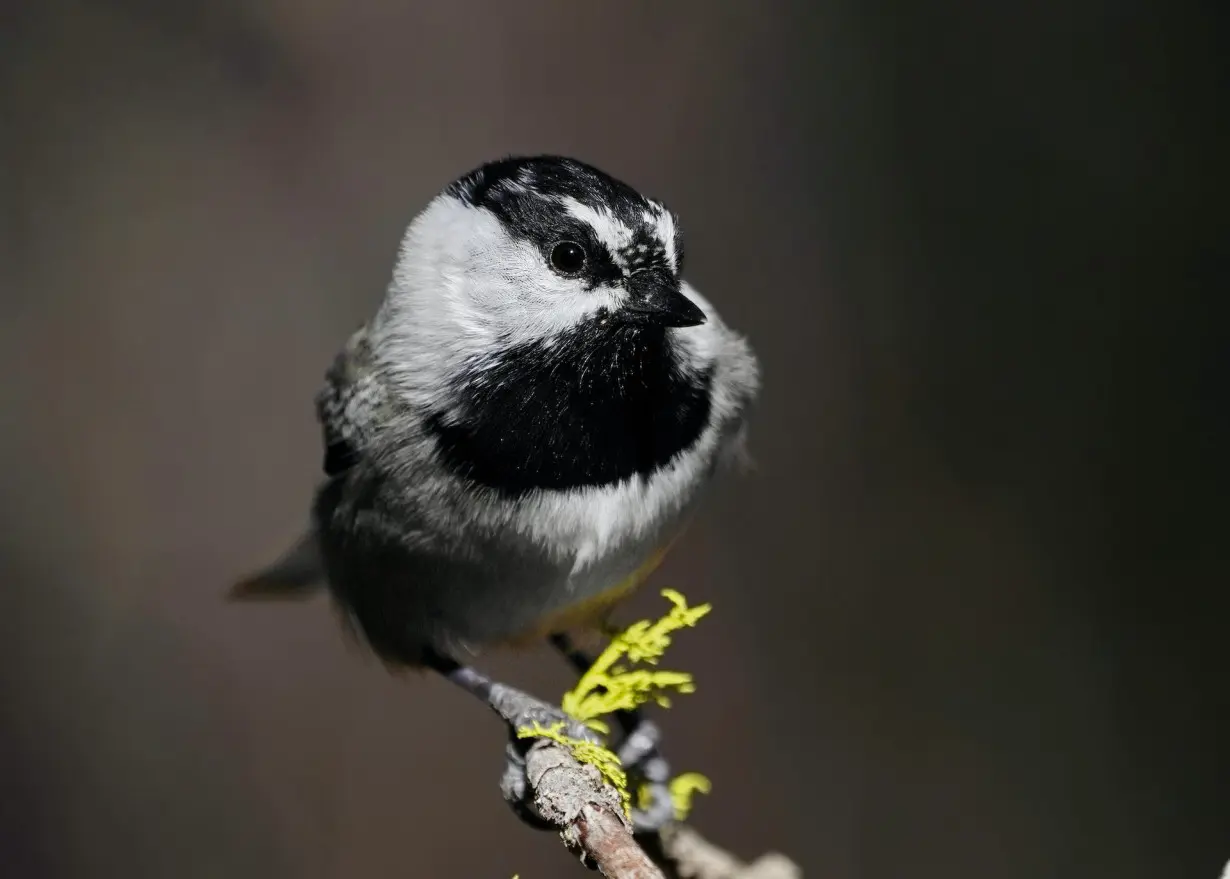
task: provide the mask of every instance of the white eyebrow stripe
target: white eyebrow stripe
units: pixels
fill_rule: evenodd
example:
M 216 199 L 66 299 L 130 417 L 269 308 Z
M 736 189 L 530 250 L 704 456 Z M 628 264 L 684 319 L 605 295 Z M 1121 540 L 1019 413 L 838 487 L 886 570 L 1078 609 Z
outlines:
M 567 213 L 590 226 L 614 258 L 619 262 L 621 253 L 631 242 L 634 232 L 605 208 L 594 208 L 566 195 L 558 199 Z
M 674 218 L 669 211 L 664 211 L 657 217 L 656 227 L 658 237 L 663 244 L 667 257 L 673 270 L 678 270 L 676 247 L 675 248 L 676 228 Z
M 635 232 L 604 207 L 593 207 L 568 196 L 562 196 L 557 200 L 569 215 L 587 224 L 605 245 L 618 266 L 626 270 L 628 266 L 624 253 L 630 252 Z M 671 212 L 656 202 L 650 201 L 653 210 L 644 212 L 643 218 L 653 230 L 672 269 L 678 270 L 675 242 L 677 231 L 674 217 Z

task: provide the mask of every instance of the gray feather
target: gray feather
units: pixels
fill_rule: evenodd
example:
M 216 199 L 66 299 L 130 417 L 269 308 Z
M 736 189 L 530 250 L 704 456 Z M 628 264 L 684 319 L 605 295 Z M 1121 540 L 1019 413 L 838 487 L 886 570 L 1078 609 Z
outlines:
M 264 569 L 242 580 L 231 589 L 230 598 L 240 600 L 251 600 L 307 597 L 316 593 L 324 584 L 324 573 L 317 539 L 314 533 L 310 531 L 305 534 L 275 562 Z
M 706 316 L 704 324 L 670 329 L 670 354 L 681 376 L 709 376 L 710 406 L 696 438 L 667 462 L 633 478 L 561 488 L 539 486 L 515 496 L 494 489 L 448 463 L 448 442 L 430 428 L 436 414 L 447 424 L 461 423 L 470 415 L 459 394 L 459 380 L 501 382 L 491 367 L 503 352 L 556 346 L 582 323 L 613 319 L 631 304 L 634 291 L 620 279 L 594 283 L 553 272 L 534 234 L 551 235 L 475 202 L 474 191 L 450 191 L 434 199 L 407 228 L 386 295 L 371 323 L 355 332 L 330 367 L 315 402 L 324 445 L 324 479 L 313 500 L 313 529 L 277 562 L 234 589 L 236 597 L 283 597 L 309 595 L 325 583 L 339 608 L 384 659 L 414 666 L 427 649 L 457 655 L 518 639 L 568 610 L 608 595 L 672 542 L 695 511 L 716 472 L 744 456 L 746 419 L 759 390 L 759 363 L 745 339 L 726 325 L 710 302 L 680 277 L 674 217 L 659 204 L 615 185 L 586 189 L 584 173 L 575 193 L 535 192 L 532 175 L 511 181 L 515 197 L 532 201 L 538 218 L 558 216 L 565 228 L 586 228 L 605 253 L 643 259 L 634 242 L 649 240 L 680 295 Z M 576 385 L 582 394 L 586 370 L 614 369 L 620 364 L 584 361 Z M 511 414 L 534 400 L 506 394 L 500 398 Z M 555 168 L 565 176 L 582 174 L 574 163 Z M 563 412 L 546 410 L 532 414 L 562 421 Z M 508 446 L 498 430 L 490 443 Z

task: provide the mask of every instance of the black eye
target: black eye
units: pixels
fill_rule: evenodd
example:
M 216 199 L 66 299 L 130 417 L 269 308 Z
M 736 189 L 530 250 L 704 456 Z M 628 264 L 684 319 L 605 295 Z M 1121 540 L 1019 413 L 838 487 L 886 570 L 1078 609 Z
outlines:
M 580 272 L 586 261 L 586 252 L 579 244 L 567 241 L 556 244 L 551 253 L 550 257 L 551 265 L 562 274 L 571 275 Z

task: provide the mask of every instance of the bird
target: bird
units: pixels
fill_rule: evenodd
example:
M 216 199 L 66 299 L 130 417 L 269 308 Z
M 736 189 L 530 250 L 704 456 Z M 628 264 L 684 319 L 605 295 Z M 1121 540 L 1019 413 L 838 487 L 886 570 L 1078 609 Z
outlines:
M 321 433 L 323 467 L 304 533 L 279 559 L 233 586 L 230 597 L 247 601 L 328 593 L 348 627 L 391 668 L 435 670 L 484 699 L 492 699 L 492 682 L 470 664 L 487 651 L 550 642 L 582 670 L 587 661 L 567 633 L 602 630 L 614 609 L 648 579 L 686 527 L 717 477 L 748 462 L 748 423 L 760 389 L 760 362 L 745 336 L 728 326 L 711 303 L 684 279 L 684 238 L 679 216 L 663 202 L 577 158 L 530 154 L 490 160 L 452 180 L 411 219 L 400 242 L 390 280 L 375 315 L 352 333 L 327 370 L 314 402 Z M 629 719 L 629 739 L 645 721 L 638 716 Z

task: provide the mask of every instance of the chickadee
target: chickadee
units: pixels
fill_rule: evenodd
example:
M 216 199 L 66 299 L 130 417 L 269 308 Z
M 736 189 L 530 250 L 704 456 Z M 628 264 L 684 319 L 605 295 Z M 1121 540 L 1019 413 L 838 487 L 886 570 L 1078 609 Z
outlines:
M 758 392 L 758 361 L 749 346 L 682 277 L 685 253 L 678 218 L 663 204 L 577 159 L 541 156 L 491 161 L 451 183 L 412 221 L 402 240 L 391 281 L 376 316 L 351 336 L 327 373 L 315 404 L 323 432 L 325 480 L 316 492 L 309 531 L 279 562 L 234 588 L 235 597 L 253 598 L 308 594 L 323 586 L 368 645 L 391 666 L 434 668 L 486 698 L 491 683 L 460 663 L 485 649 L 548 639 L 567 651 L 563 632 L 602 626 L 612 607 L 645 580 L 685 525 L 715 473 L 743 456 L 746 415 Z

